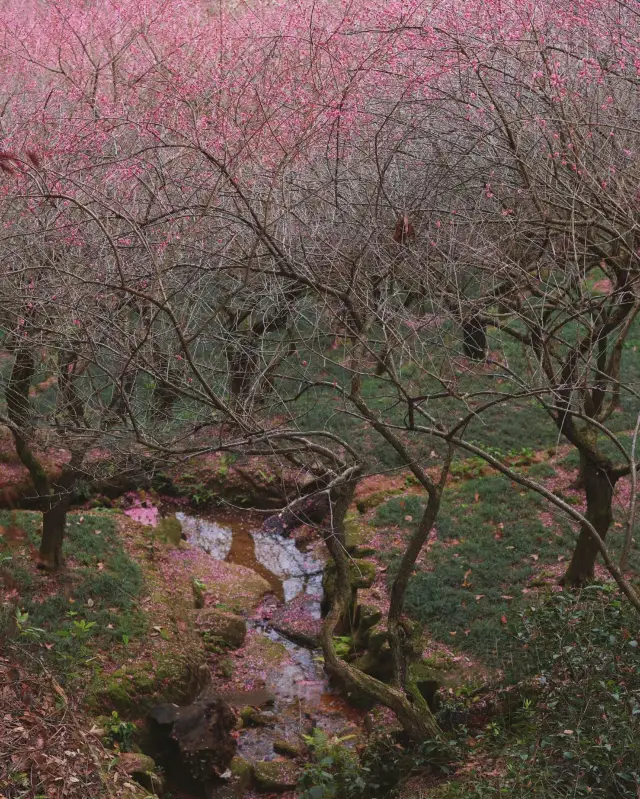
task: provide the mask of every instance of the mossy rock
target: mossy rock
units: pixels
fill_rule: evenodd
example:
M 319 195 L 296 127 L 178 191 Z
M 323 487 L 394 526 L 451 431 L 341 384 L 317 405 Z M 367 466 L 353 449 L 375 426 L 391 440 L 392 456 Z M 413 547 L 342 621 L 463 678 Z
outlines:
M 274 760 L 272 761 L 258 761 L 253 764 L 254 776 L 257 787 L 263 791 L 268 791 L 283 792 L 295 788 L 298 782 L 301 770 L 299 767 L 287 760 Z
M 213 608 L 207 608 L 198 611 L 195 617 L 195 627 L 207 640 L 215 639 L 228 648 L 235 649 L 241 647 L 245 642 L 247 627 L 245 619 L 235 614 Z
M 175 547 L 180 546 L 182 539 L 182 523 L 174 516 L 164 517 L 159 521 L 155 529 L 155 534 L 158 539 Z
M 247 706 L 241 710 L 239 716 L 242 721 L 244 727 L 251 727 L 272 726 L 276 724 L 278 720 L 277 716 L 272 713 L 260 711 L 255 708 L 250 706 Z
M 369 588 L 375 580 L 376 574 L 376 565 L 373 561 L 361 560 L 356 563 L 350 563 L 350 576 L 352 588 L 361 589 Z
M 364 673 L 384 682 L 388 682 L 391 678 L 393 673 L 393 661 L 390 648 L 386 643 L 379 651 L 375 652 L 369 650 L 357 657 L 351 664 Z
M 357 518 L 351 518 L 347 517 L 344 522 L 345 540 L 347 552 L 351 552 L 355 547 L 366 545 L 367 535 L 367 525 Z
M 138 753 L 125 753 L 119 756 L 118 764 L 126 773 L 133 780 L 152 795 L 161 797 L 164 793 L 165 787 L 163 780 L 156 771 L 156 765 L 153 759 L 146 755 Z
M 246 649 L 245 657 L 252 662 L 259 664 L 261 668 L 273 668 L 278 666 L 282 662 L 288 659 L 289 655 L 285 645 L 280 642 L 272 640 L 266 636 L 262 635 L 253 635 L 249 640 Z
M 393 496 L 404 493 L 405 489 L 400 488 L 396 489 L 381 490 L 373 493 L 364 499 L 360 500 L 355 504 L 360 514 L 364 514 L 370 510 L 377 507 Z
M 372 557 L 376 554 L 376 550 L 374 547 L 363 545 L 357 545 L 348 550 L 349 554 L 355 559 L 360 559 Z
M 350 577 L 350 585 L 353 590 L 361 588 L 369 588 L 375 580 L 376 572 L 376 563 L 366 560 L 360 560 L 356 562 L 351 561 L 349 565 Z M 335 594 L 336 586 L 336 568 L 334 562 L 329 562 L 324 570 L 323 581 L 323 588 L 326 595 L 330 597 Z
M 302 744 L 292 742 L 284 738 L 278 738 L 273 741 L 273 748 L 276 753 L 286 757 L 295 759 L 300 758 L 304 755 L 305 750 Z
M 207 587 L 215 594 L 224 598 L 225 605 L 234 612 L 250 612 L 258 606 L 265 595 L 273 591 L 267 580 L 251 569 L 242 565 L 223 562 L 219 562 L 217 566 L 218 576 L 217 582 Z
M 250 786 L 253 780 L 253 765 L 243 757 L 239 756 L 235 756 L 231 761 L 229 768 L 233 776 L 233 781 L 236 794 L 242 795 Z
M 190 704 L 203 688 L 209 684 L 211 677 L 203 649 L 188 645 L 183 651 L 156 652 L 153 660 L 141 660 L 125 665 L 110 674 L 97 673 L 89 690 L 85 702 L 88 708 L 94 710 L 115 710 L 125 717 L 137 718 L 145 714 L 153 706 L 164 703 L 174 703 L 180 705 Z

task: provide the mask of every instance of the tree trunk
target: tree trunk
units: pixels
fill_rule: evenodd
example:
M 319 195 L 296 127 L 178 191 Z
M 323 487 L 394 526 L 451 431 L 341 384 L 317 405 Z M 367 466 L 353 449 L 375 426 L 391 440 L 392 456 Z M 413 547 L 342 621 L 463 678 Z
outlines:
M 43 530 L 39 553 L 41 566 L 48 570 L 55 570 L 61 568 L 63 564 L 63 557 L 62 548 L 69 505 L 69 499 L 65 496 L 55 504 L 46 509 L 43 513 Z
M 613 492 L 616 480 L 613 476 L 613 470 L 608 462 L 599 462 L 581 453 L 580 472 L 584 485 L 587 506 L 586 517 L 604 541 L 613 517 L 612 504 Z M 594 580 L 595 564 L 599 551 L 597 544 L 587 530 L 582 528 L 568 568 L 561 582 L 568 587 L 578 587 Z
M 394 687 L 366 674 L 338 657 L 334 648 L 333 637 L 336 627 L 348 608 L 351 596 L 348 558 L 345 547 L 344 518 L 355 489 L 356 480 L 349 485 L 342 487 L 332 507 L 332 522 L 324 531 L 325 543 L 335 562 L 337 573 L 337 588 L 329 612 L 324 621 L 321 632 L 321 640 L 327 671 L 348 689 L 361 692 L 389 708 L 394 712 L 407 735 L 415 741 L 440 738 L 441 732 L 428 704 L 417 691 L 405 692 L 404 688 Z

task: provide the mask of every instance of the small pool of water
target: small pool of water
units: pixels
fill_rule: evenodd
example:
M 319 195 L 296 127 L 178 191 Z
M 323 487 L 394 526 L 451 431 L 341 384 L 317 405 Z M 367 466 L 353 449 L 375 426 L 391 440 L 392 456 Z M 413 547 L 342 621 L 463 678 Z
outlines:
M 301 593 L 319 597 L 322 593 L 322 572 L 325 562 L 312 552 L 302 552 L 297 546 L 295 540 L 259 530 L 252 529 L 246 522 L 240 521 L 224 524 L 214 520 L 192 516 L 179 512 L 175 516 L 180 522 L 189 543 L 203 550 L 215 558 L 249 567 L 267 579 L 279 599 L 289 602 Z

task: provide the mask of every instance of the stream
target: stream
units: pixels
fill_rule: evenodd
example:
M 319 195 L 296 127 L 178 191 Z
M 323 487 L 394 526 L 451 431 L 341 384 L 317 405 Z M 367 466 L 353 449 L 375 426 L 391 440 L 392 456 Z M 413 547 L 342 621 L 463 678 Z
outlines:
M 272 718 L 268 725 L 242 728 L 238 742 L 238 754 L 250 760 L 269 760 L 277 757 L 273 741 L 283 740 L 300 745 L 300 734 L 308 734 L 315 726 L 330 734 L 344 734 L 357 730 L 362 714 L 349 705 L 340 695 L 332 690 L 325 675 L 320 651 L 301 645 L 282 633 L 300 625 L 318 633 L 321 618 L 322 576 L 325 561 L 323 543 L 316 541 L 303 552 L 293 539 L 256 529 L 250 520 L 236 517 L 222 518 L 224 522 L 176 513 L 188 542 L 208 553 L 211 557 L 248 567 L 264 577 L 272 588 L 273 595 L 266 598 L 252 618 L 247 620 L 248 637 L 263 636 L 286 650 L 286 655 L 270 666 L 265 663 L 260 675 L 260 687 L 272 697 L 273 702 L 268 711 Z M 238 670 L 244 665 L 239 659 Z

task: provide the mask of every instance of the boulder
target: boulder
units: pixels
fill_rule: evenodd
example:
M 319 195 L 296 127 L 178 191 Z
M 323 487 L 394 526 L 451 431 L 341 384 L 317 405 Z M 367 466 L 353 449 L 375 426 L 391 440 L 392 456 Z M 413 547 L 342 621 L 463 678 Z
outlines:
M 172 704 L 155 706 L 148 715 L 156 749 L 162 754 L 168 772 L 186 771 L 193 781 L 200 784 L 209 784 L 214 776 L 218 776 L 225 771 L 235 754 L 236 742 L 231 734 L 236 722 L 235 714 L 224 700 L 214 695 L 203 695 L 190 705 L 181 707 Z
M 165 788 L 163 780 L 156 772 L 156 765 L 154 760 L 150 757 L 143 754 L 130 752 L 121 754 L 119 758 L 118 764 L 121 768 L 129 777 L 155 796 L 163 796 Z
M 195 619 L 196 627 L 206 640 L 220 642 L 223 646 L 233 649 L 241 647 L 244 643 L 247 631 L 246 621 L 241 616 L 213 608 L 205 608 L 198 612 Z
M 211 681 L 211 673 L 206 660 L 206 654 L 199 641 L 186 638 L 175 640 L 175 647 L 167 651 L 152 650 L 148 655 L 149 659 L 139 660 L 126 664 L 109 674 L 97 671 L 85 699 L 87 705 L 92 711 L 115 710 L 126 718 L 137 718 L 159 703 L 175 702 L 181 704 L 187 704 L 194 700 Z
M 295 759 L 303 757 L 305 751 L 303 745 L 299 743 L 292 742 L 284 738 L 278 738 L 273 741 L 274 751 L 282 756 Z
M 271 761 L 258 761 L 253 764 L 255 783 L 260 790 L 265 791 L 283 792 L 295 788 L 298 782 L 301 770 L 299 767 L 287 760 L 275 760 Z

